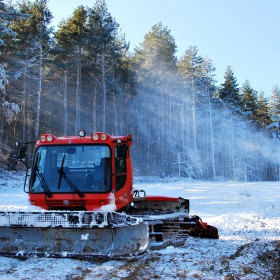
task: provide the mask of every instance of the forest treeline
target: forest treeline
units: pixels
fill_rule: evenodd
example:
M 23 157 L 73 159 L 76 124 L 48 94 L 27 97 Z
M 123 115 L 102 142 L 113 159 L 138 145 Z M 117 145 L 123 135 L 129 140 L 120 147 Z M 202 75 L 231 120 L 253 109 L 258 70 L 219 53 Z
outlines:
M 226 70 L 223 84 L 216 85 L 214 63 L 208 58 L 200 57 L 197 46 L 189 46 L 182 57 L 176 57 L 176 43 L 170 31 L 160 22 L 151 27 L 139 45 L 129 53 L 129 45 L 117 22 L 110 13 L 104 0 L 97 0 L 92 7 L 78 6 L 69 17 L 61 22 L 57 30 L 51 27 L 52 16 L 47 0 L 36 0 L 32 2 L 20 0 L 16 4 L 0 5 L 0 82 L 0 168 L 14 168 L 13 153 L 15 141 L 28 142 L 36 141 L 40 133 L 51 133 L 58 136 L 69 135 L 76 135 L 79 129 L 85 129 L 89 135 L 92 131 L 103 131 L 113 135 L 132 134 L 133 142 L 132 154 L 135 175 L 179 176 L 197 179 L 250 181 L 259 180 L 279 180 L 279 165 L 278 148 L 279 144 L 280 90 L 276 84 L 273 88 L 270 97 L 266 99 L 267 93 L 256 91 L 247 80 L 240 87 L 230 65 Z

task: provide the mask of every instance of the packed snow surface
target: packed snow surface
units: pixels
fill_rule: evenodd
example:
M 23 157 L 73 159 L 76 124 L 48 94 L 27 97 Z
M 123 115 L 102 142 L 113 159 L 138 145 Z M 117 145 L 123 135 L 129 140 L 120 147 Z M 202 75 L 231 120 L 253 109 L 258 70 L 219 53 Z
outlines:
M 166 179 L 138 177 L 134 179 L 134 189 L 144 189 L 148 195 L 159 195 L 188 198 L 190 202 L 191 213 L 200 216 L 205 222 L 218 228 L 220 238 L 216 240 L 189 237 L 184 246 L 179 248 L 169 247 L 156 251 L 148 251 L 141 256 L 128 258 L 104 261 L 96 261 L 76 260 L 64 258 L 57 259 L 49 258 L 32 258 L 25 260 L 14 258 L 0 257 L 0 279 L 86 279 L 195 279 L 224 279 L 228 280 L 239 279 L 280 279 L 280 182 L 208 182 L 194 181 L 178 178 Z M 27 194 L 23 192 L 24 175 L 20 173 L 8 173 L 0 170 L 0 211 L 38 211 L 39 209 L 29 204 Z

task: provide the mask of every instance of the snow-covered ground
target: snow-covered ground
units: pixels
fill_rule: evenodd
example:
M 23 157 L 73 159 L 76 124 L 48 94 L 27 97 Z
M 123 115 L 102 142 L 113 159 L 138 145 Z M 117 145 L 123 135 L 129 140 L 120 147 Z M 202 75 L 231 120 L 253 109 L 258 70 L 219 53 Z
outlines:
M 199 215 L 204 221 L 218 228 L 220 239 L 216 240 L 193 238 L 188 238 L 184 246 L 179 248 L 170 247 L 157 251 L 149 251 L 143 255 L 131 258 L 105 261 L 95 261 L 73 260 L 65 258 L 58 259 L 48 258 L 33 258 L 26 260 L 22 260 L 14 258 L 0 257 L 0 279 L 80 279 L 169 279 L 225 279 L 229 280 L 238 279 L 280 279 L 280 182 L 200 182 L 181 179 L 165 180 L 154 178 L 135 178 L 134 189 L 144 189 L 147 194 L 153 194 L 189 198 L 191 207 L 191 213 Z M 24 176 L 17 173 L 7 173 L 0 170 L 0 210 L 33 209 L 28 203 L 28 199 L 22 188 Z

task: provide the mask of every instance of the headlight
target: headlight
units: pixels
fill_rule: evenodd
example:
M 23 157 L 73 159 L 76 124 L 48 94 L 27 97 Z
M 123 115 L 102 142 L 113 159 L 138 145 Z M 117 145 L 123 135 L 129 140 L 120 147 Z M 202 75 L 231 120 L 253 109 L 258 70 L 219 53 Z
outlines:
M 85 130 L 80 130 L 78 133 L 79 136 L 81 137 L 85 137 L 86 133 Z
M 94 140 L 98 140 L 98 134 L 94 133 L 93 135 L 92 133 L 92 139 Z

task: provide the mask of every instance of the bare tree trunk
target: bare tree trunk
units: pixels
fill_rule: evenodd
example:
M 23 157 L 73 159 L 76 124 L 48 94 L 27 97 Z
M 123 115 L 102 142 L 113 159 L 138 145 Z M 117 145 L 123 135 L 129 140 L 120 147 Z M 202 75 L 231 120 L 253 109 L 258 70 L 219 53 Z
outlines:
M 96 88 L 96 84 L 94 87 L 93 102 L 92 106 L 93 108 L 93 116 L 92 123 L 93 131 L 96 131 L 97 127 L 96 129 L 96 101 L 97 97 L 96 94 L 97 96 Z
M 39 131 L 40 113 L 41 100 L 42 86 L 42 70 L 43 72 L 42 65 L 42 45 L 40 45 L 40 49 L 39 66 L 39 72 L 38 83 L 37 100 L 36 108 L 35 112 L 35 119 L 34 134 L 34 138 L 37 139 L 39 135 Z
M 235 171 L 235 158 L 234 143 L 234 126 L 232 112 L 231 113 L 231 146 L 232 162 L 232 176 L 234 175 Z
M 196 109 L 195 96 L 194 79 L 192 76 L 192 106 L 193 104 L 192 108 L 193 126 L 193 140 L 194 148 L 193 146 L 194 152 L 194 162 L 195 168 L 197 165 L 197 145 L 196 128 Z
M 185 134 L 184 130 L 185 126 L 185 110 L 184 106 L 186 103 L 184 99 L 184 90 L 182 90 L 181 95 L 181 139 L 182 143 L 181 148 L 182 153 L 183 153 L 185 146 Z
M 5 86 L 8 81 L 7 79 L 5 70 L 4 65 L 1 65 L 1 76 L 2 84 L 0 90 L 0 150 L 1 152 L 1 147 L 3 143 L 4 124 L 5 112 L 4 114 L 5 107 L 4 109 L 5 99 L 5 94 L 6 94 L 5 90 Z
M 118 129 L 117 124 L 118 120 L 117 120 L 118 118 L 116 106 L 116 98 L 114 92 L 112 93 L 113 95 L 113 101 L 114 115 L 114 119 L 115 135 L 118 135 Z
M 32 116 L 32 107 L 33 107 L 31 103 L 31 99 L 30 84 L 30 78 L 27 76 L 26 75 L 27 79 L 26 83 L 27 89 L 27 108 L 27 137 L 26 137 L 28 142 L 36 140 L 37 139 L 33 139 L 33 134 L 32 132 L 34 128 L 34 122 Z
M 75 128 L 76 134 L 80 127 L 80 104 L 81 86 L 81 62 L 80 58 L 79 59 L 77 67 L 77 79 L 76 96 L 76 117 Z M 81 53 L 81 49 L 79 46 L 79 58 Z
M 173 128 L 172 123 L 172 100 L 173 102 L 172 98 L 173 99 L 171 88 L 169 88 L 169 117 L 168 115 L 169 119 L 169 136 L 173 135 L 172 134 L 172 126 Z
M 162 82 L 161 80 L 160 95 L 160 101 L 159 116 L 160 116 L 159 120 L 159 124 L 160 132 L 159 130 L 160 140 L 160 155 L 159 153 L 160 159 L 159 165 L 160 171 L 160 176 L 166 176 L 164 175 L 163 166 L 164 166 L 163 162 L 164 142 L 163 129 L 164 125 L 163 106 L 163 87 Z
M 216 177 L 215 164 L 215 157 L 214 144 L 213 127 L 212 109 L 211 106 L 211 99 L 209 91 L 209 87 L 207 91 L 208 93 L 208 104 L 209 108 L 210 122 L 210 130 L 211 146 L 212 162 L 213 178 L 214 182 Z
M 23 78 L 23 87 L 22 104 L 22 109 L 21 107 L 22 113 L 22 141 L 25 142 L 26 140 L 26 110 L 27 92 L 26 75 L 26 73 L 24 73 Z M 27 70 L 25 64 L 25 71 Z
M 1 151 L 1 147 L 3 143 L 3 138 L 4 122 L 4 104 L 1 102 L 0 107 L 1 105 L 0 112 L 0 153 Z M 1 97 L 1 101 L 2 101 L 2 95 Z
M 0 95 L 0 152 L 1 150 L 1 144 L 3 144 L 3 138 L 4 122 L 4 107 L 5 97 L 3 92 L 1 90 Z
M 106 83 L 105 78 L 106 80 L 105 65 L 105 60 L 104 51 L 104 47 L 102 47 L 102 80 L 103 98 L 103 105 L 102 122 L 102 129 L 104 133 L 106 129 Z
M 64 75 L 65 73 L 64 80 L 65 81 L 64 88 L 64 133 L 65 137 L 67 135 L 68 121 L 68 108 L 67 104 L 68 98 L 68 67 L 66 67 L 65 71 Z
M 122 131 L 123 125 L 123 114 L 124 110 L 122 109 L 124 109 L 123 98 L 123 87 L 121 82 L 121 86 L 120 99 L 120 111 L 121 109 L 120 114 L 120 135 L 123 135 L 123 129 Z

